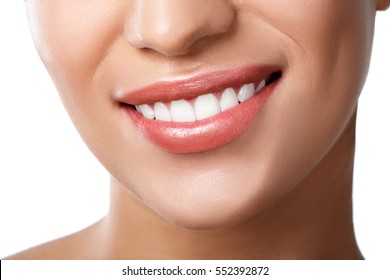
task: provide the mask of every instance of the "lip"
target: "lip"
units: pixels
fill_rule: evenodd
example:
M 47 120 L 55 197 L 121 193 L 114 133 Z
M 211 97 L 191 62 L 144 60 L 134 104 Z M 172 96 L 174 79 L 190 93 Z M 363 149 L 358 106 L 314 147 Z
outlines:
M 182 99 L 190 99 L 209 92 L 219 92 L 229 87 L 238 88 L 245 84 L 264 80 L 273 73 L 281 72 L 280 67 L 272 66 L 250 66 L 237 69 L 220 71 L 196 76 L 185 79 L 158 82 L 144 88 L 127 93 L 117 99 L 123 110 L 141 134 L 152 143 L 169 152 L 182 154 L 203 152 L 221 147 L 229 143 L 244 133 L 254 121 L 279 82 L 281 77 L 274 82 L 268 85 L 260 92 L 244 102 L 232 108 L 207 119 L 193 122 L 169 122 L 146 119 L 130 105 L 151 104 L 161 101 L 166 102 Z

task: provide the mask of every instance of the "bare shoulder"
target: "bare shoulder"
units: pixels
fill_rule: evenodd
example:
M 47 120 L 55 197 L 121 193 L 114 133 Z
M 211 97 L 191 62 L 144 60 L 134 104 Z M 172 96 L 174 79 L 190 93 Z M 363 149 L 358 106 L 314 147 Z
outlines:
M 38 259 L 42 260 L 53 259 L 70 259 L 77 253 L 74 249 L 78 243 L 78 239 L 79 232 L 53 241 L 33 247 L 8 257 L 5 259 L 14 260 L 29 260 Z
M 36 246 L 10 256 L 6 257 L 5 260 L 59 260 L 82 259 L 93 259 L 98 257 L 91 254 L 91 245 L 93 242 L 95 236 L 94 232 L 96 227 L 98 223 L 97 223 L 85 229 L 70 235 Z

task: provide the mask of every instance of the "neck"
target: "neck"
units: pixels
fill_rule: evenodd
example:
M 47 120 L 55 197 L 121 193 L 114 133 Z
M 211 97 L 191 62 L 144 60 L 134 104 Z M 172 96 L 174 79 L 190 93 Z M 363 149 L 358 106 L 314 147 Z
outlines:
M 113 178 L 111 186 L 111 206 L 109 214 L 95 227 L 99 244 L 105 244 L 100 253 L 102 258 L 125 259 L 358 259 L 362 257 L 356 243 L 352 223 L 352 184 L 355 138 L 355 115 L 329 152 L 304 180 L 284 198 L 267 210 L 234 227 L 209 231 L 205 230 L 193 231 L 180 228 L 167 222 L 140 201 Z

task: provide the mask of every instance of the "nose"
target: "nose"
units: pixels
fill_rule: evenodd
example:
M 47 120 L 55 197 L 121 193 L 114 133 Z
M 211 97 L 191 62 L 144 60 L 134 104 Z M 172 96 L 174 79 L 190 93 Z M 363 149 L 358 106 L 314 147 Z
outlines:
M 202 42 L 208 41 L 219 36 L 228 31 L 231 27 L 235 17 L 235 12 L 233 7 L 228 0 L 134 0 L 136 1 L 126 23 L 125 30 L 125 35 L 127 40 L 132 47 L 142 49 L 150 49 L 167 56 L 176 56 L 188 54 L 198 45 Z

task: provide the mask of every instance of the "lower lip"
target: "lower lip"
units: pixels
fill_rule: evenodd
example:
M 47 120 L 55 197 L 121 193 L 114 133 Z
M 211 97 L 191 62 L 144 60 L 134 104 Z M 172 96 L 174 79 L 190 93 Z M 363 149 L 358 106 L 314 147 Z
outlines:
M 280 79 L 265 87 L 262 91 L 246 101 L 234 107 L 215 116 L 199 121 L 183 123 L 158 121 L 145 118 L 137 111 L 129 107 L 123 107 L 127 114 L 140 132 L 150 141 L 161 148 L 169 152 L 179 154 L 204 152 L 221 147 L 233 141 L 245 132 L 254 121 L 256 117 L 261 111 L 269 97 L 273 92 Z

